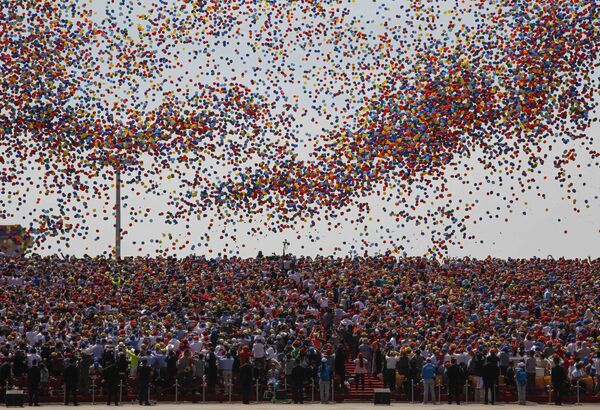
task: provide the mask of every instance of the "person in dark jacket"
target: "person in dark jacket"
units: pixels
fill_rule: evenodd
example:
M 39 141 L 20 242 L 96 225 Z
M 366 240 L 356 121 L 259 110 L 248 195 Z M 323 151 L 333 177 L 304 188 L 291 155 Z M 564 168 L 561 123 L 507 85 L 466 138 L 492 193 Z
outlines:
M 63 371 L 63 376 L 65 388 L 65 397 L 64 404 L 68 405 L 70 401 L 70 398 L 72 398 L 74 405 L 78 406 L 77 390 L 79 378 L 79 370 L 76 358 L 70 358 L 68 362 Z
M 463 373 L 461 367 L 457 364 L 457 360 L 453 357 L 451 360 L 451 365 L 447 368 L 448 386 L 448 404 L 452 404 L 452 397 L 454 397 L 457 404 L 460 404 L 460 400 L 461 390 L 464 383 L 464 378 Z
M 103 371 L 103 377 L 105 385 L 107 392 L 107 405 L 110 405 L 113 400 L 117 407 L 119 403 L 118 388 L 120 379 L 120 375 L 116 363 L 112 360 L 108 360 L 106 366 Z
M 492 405 L 495 403 L 495 386 L 497 385 L 499 373 L 498 361 L 493 359 L 487 359 L 483 369 L 483 373 L 484 395 L 484 400 L 485 404 L 488 404 L 488 398 Z
M 177 374 L 177 356 L 173 350 L 169 350 L 166 360 L 167 379 L 166 383 L 169 385 L 174 384 Z
M 551 383 L 555 393 L 555 405 L 562 405 L 562 401 L 563 387 L 567 380 L 567 376 L 565 371 L 563 367 L 561 366 L 559 357 L 554 357 L 554 366 L 551 371 Z
M 379 374 L 383 372 L 383 367 L 384 355 L 382 350 L 378 343 L 377 342 L 373 345 L 375 346 L 373 356 L 373 378 L 377 378 Z
M 149 387 L 151 375 L 151 368 L 148 364 L 147 360 L 144 357 L 141 361 L 137 371 L 138 375 L 139 399 L 139 405 L 150 405 L 148 398 L 149 396 Z
M 31 406 L 39 406 L 38 400 L 39 396 L 39 388 L 41 377 L 41 371 L 38 365 L 37 360 L 33 360 L 32 365 L 28 370 L 27 373 L 28 388 L 29 404 Z
M 303 404 L 303 400 L 304 394 L 303 390 L 304 382 L 304 368 L 300 364 L 300 360 L 296 359 L 294 367 L 292 371 L 292 378 L 293 400 L 295 404 Z
M 13 375 L 15 378 L 19 378 L 26 373 L 27 369 L 25 352 L 21 349 L 17 349 L 13 358 L 12 369 Z
M 338 384 L 338 390 L 343 392 L 345 389 L 345 366 L 347 359 L 347 355 L 345 350 L 343 346 L 340 344 L 335 353 L 334 364 L 334 371 L 336 378 L 336 382 L 340 384 Z
M 252 384 L 252 377 L 253 369 L 251 364 L 248 360 L 245 363 L 240 365 L 239 369 L 240 377 L 240 382 L 242 393 L 242 400 L 243 404 L 250 404 L 250 395 Z
M 214 348 L 211 347 L 207 355 L 206 361 L 206 365 L 207 385 L 209 392 L 214 392 L 215 390 L 217 379 L 217 358 L 214 352 Z

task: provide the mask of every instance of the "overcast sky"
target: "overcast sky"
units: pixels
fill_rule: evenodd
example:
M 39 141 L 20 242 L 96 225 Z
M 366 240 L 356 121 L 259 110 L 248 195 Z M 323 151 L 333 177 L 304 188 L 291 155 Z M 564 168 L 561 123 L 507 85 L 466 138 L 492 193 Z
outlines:
M 341 220 L 340 227 L 329 230 L 326 222 L 318 223 L 310 229 L 291 230 L 276 234 L 248 235 L 254 224 L 242 223 L 226 231 L 237 236 L 237 242 L 220 236 L 222 227 L 218 225 L 210 231 L 206 229 L 206 219 L 194 218 L 190 228 L 165 224 L 158 214 L 166 210 L 165 199 L 158 196 L 136 195 L 137 187 L 131 192 L 126 185 L 122 191 L 126 197 L 123 214 L 124 226 L 127 232 L 122 244 L 123 255 L 151 255 L 174 240 L 184 241 L 190 239 L 183 234 L 187 231 L 193 232 L 196 240 L 209 245 L 186 246 L 175 253 L 181 256 L 192 254 L 214 256 L 225 248 L 226 252 L 246 257 L 255 256 L 259 250 L 266 254 L 281 253 L 283 240 L 290 241 L 289 252 L 301 255 L 332 254 L 340 257 L 357 251 L 361 255 L 366 248 L 370 254 L 382 253 L 389 249 L 382 241 L 388 238 L 401 238 L 407 255 L 423 255 L 431 244 L 426 226 L 410 224 L 402 227 L 388 214 L 392 204 L 385 203 L 375 196 L 368 199 L 371 206 L 370 222 L 360 226 Z M 582 176 L 572 180 L 577 187 L 577 197 L 591 201 L 578 212 L 573 211 L 573 203 L 565 199 L 565 192 L 554 179 L 551 164 L 546 170 L 550 178 L 539 182 L 539 187 L 521 195 L 520 200 L 509 207 L 501 198 L 511 192 L 511 182 L 505 180 L 502 186 L 488 181 L 485 188 L 501 195 L 481 195 L 478 207 L 470 212 L 471 221 L 483 218 L 481 222 L 468 227 L 475 239 L 464 242 L 464 248 L 452 247 L 447 254 L 454 257 L 469 256 L 483 258 L 489 255 L 500 257 L 564 256 L 571 258 L 600 257 L 600 205 L 597 198 L 600 193 L 600 169 L 582 155 L 580 162 Z M 111 204 L 91 201 L 90 208 L 104 209 L 106 213 L 88 221 L 92 234 L 85 240 L 72 240 L 59 245 L 51 239 L 41 253 L 86 254 L 92 255 L 110 252 L 114 237 Z M 331 124 L 321 118 L 316 124 L 307 118 L 297 118 L 300 140 L 316 135 Z M 351 5 L 354 14 L 376 19 L 378 10 L 371 1 L 359 0 Z M 32 195 L 17 217 L 9 221 L 26 225 L 37 196 Z M 143 222 L 128 227 L 129 211 L 150 208 L 148 216 L 138 216 Z M 455 200 L 473 201 L 463 185 L 450 185 Z M 225 49 L 216 51 L 232 57 L 233 69 L 245 70 L 244 64 Z M 595 140 L 596 150 L 600 150 L 598 139 L 600 129 L 597 125 L 586 132 Z M 473 180 L 484 179 L 487 174 L 481 169 L 475 168 L 468 177 Z M 107 1 L 91 0 L 93 7 L 101 16 Z M 389 1 L 388 13 L 397 13 L 398 2 Z M 300 85 L 290 85 L 289 92 L 300 91 Z M 28 170 L 26 174 L 35 180 L 40 175 Z M 43 197 L 42 202 L 52 203 L 56 198 Z M 303 61 L 297 60 L 297 66 L 302 69 Z M 361 240 L 366 240 L 370 246 L 361 245 Z M 209 241 L 201 240 L 206 235 L 211 236 Z M 539 197 L 540 192 L 546 193 L 546 198 Z M 427 212 L 426 206 L 418 212 Z M 296 239 L 300 232 L 303 239 Z M 253 62 L 254 55 L 247 58 Z M 449 8 L 453 2 L 447 2 Z

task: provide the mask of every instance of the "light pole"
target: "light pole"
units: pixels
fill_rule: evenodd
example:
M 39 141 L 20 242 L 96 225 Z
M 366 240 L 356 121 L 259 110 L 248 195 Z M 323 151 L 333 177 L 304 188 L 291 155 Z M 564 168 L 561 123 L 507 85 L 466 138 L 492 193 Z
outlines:
M 115 171 L 116 198 L 115 213 L 115 260 L 121 260 L 121 180 L 120 167 L 117 167 Z
M 283 257 L 287 256 L 286 255 L 286 248 L 291 244 L 286 240 L 284 240 L 283 243 Z

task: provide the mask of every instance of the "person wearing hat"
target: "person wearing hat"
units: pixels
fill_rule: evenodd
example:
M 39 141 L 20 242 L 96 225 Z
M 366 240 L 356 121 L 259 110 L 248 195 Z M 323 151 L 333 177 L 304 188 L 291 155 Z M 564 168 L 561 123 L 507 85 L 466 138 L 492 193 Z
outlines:
M 436 370 L 436 366 L 432 362 L 431 358 L 427 358 L 426 362 L 421 371 L 421 376 L 423 380 L 423 404 L 427 404 L 429 393 L 431 396 L 432 404 L 436 404 L 435 383 Z
M 517 387 L 518 401 L 520 405 L 526 405 L 526 395 L 527 377 L 527 373 L 525 367 L 525 363 L 521 362 L 517 365 L 516 378 L 516 383 Z
M 319 378 L 319 386 L 320 402 L 323 404 L 328 404 L 329 402 L 332 374 L 332 367 L 328 363 L 328 359 L 324 357 L 321 359 L 321 363 L 318 370 Z

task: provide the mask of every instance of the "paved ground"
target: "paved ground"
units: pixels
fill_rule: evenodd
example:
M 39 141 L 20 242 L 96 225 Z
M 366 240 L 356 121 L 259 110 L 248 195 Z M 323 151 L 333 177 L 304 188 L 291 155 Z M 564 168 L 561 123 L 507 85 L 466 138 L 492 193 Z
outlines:
M 367 403 L 341 403 L 325 405 L 317 404 L 308 404 L 300 405 L 286 404 L 254 403 L 245 406 L 240 403 L 223 404 L 217 403 L 201 403 L 195 404 L 187 403 L 183 404 L 167 403 L 161 403 L 153 407 L 163 410 L 190 410 L 194 409 L 203 410 L 228 410 L 241 408 L 275 410 L 286 410 L 292 408 L 306 408 L 310 410 L 361 410 L 372 409 L 375 405 Z M 526 406 L 521 406 L 514 404 L 507 404 L 501 403 L 494 406 L 487 406 L 480 404 L 461 404 L 461 406 L 444 404 L 438 405 L 427 405 L 403 403 L 400 403 L 389 406 L 377 406 L 377 408 L 392 408 L 401 410 L 416 409 L 431 410 L 454 409 L 462 407 L 466 407 L 470 410 L 488 410 L 495 407 L 501 408 L 504 410 L 521 410 L 528 407 L 533 407 L 537 410 L 548 409 L 555 409 L 557 406 L 544 404 L 530 403 Z M 103 410 L 114 409 L 114 406 L 82 404 L 78 408 L 78 410 Z M 600 409 L 600 404 L 584 404 L 580 406 L 576 406 L 573 404 L 564 404 L 563 407 L 568 407 L 587 410 L 596 409 Z M 119 405 L 120 408 L 133 410 L 145 408 L 141 406 L 129 404 Z M 65 408 L 65 406 L 58 404 L 48 404 L 41 407 L 54 408 Z

